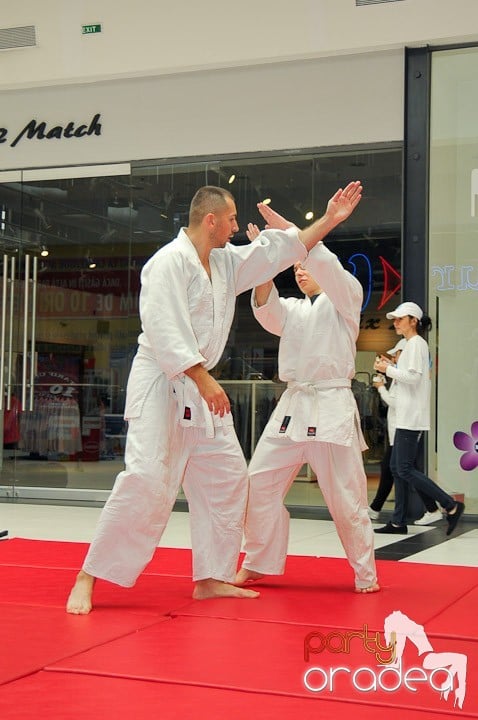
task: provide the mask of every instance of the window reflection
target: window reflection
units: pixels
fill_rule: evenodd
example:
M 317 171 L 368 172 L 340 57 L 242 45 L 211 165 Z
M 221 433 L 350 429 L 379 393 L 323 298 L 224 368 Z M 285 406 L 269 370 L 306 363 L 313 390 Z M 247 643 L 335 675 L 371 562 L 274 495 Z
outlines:
M 11 484 L 13 476 L 23 485 L 51 486 L 49 462 L 55 461 L 61 487 L 109 488 L 115 476 L 112 465 L 103 473 L 100 466 L 104 460 L 121 465 L 126 430 L 122 419 L 126 383 L 139 332 L 138 301 L 141 268 L 152 254 L 175 237 L 181 226 L 187 225 L 190 200 L 198 187 L 207 183 L 227 187 L 236 199 L 240 230 L 233 242 L 240 245 L 248 242 L 244 231 L 249 221 L 262 225 L 256 204 L 269 198 L 272 206 L 301 228 L 321 215 L 336 189 L 358 178 L 364 185 L 363 201 L 350 218 L 326 239 L 329 247 L 364 286 L 364 305 L 358 347 L 355 388 L 363 429 L 370 447 L 365 459 L 369 468 L 377 467 L 383 452 L 385 421 L 370 381 L 374 355 L 395 345 L 395 334 L 384 314 L 396 304 L 400 293 L 401 243 L 401 148 L 397 146 L 370 149 L 328 150 L 266 154 L 189 161 L 137 163 L 131 173 L 108 175 L 77 168 L 68 176 L 0 183 L 0 241 L 7 258 L 18 257 L 13 353 L 22 357 L 21 259 L 26 253 L 38 257 L 38 294 L 35 357 L 37 404 L 55 394 L 75 403 L 75 428 L 74 445 L 40 445 L 31 419 L 15 449 L 6 458 L 16 460 L 16 470 L 3 470 L 2 482 Z M 249 292 L 238 298 L 236 314 L 226 350 L 215 372 L 231 396 L 238 432 L 248 458 L 282 389 L 277 377 L 277 338 L 265 332 L 254 319 L 250 307 Z M 279 274 L 276 282 L 282 295 L 300 296 L 291 269 Z M 307 502 L 321 504 L 320 492 L 314 487 Z M 75 470 L 77 462 L 88 464 L 88 472 L 81 475 Z M 57 425 L 52 436 L 59 437 Z
M 371 370 L 375 353 L 384 352 L 395 344 L 395 332 L 384 314 L 396 304 L 401 289 L 401 148 L 374 149 L 374 150 L 295 153 L 254 157 L 238 157 L 204 162 L 169 165 L 152 164 L 133 169 L 133 192 L 139 215 L 135 230 L 133 254 L 142 246 L 145 259 L 159 246 L 173 238 L 181 226 L 187 224 L 189 202 L 196 189 L 203 184 L 216 184 L 229 189 L 235 197 L 240 230 L 232 242 L 236 244 L 248 243 L 245 232 L 248 221 L 261 225 L 262 219 L 257 210 L 257 203 L 267 198 L 275 209 L 302 228 L 311 221 L 306 216 L 317 218 L 324 212 L 327 202 L 337 189 L 354 179 L 360 179 L 364 187 L 363 200 L 349 220 L 337 228 L 326 241 L 330 249 L 337 254 L 344 266 L 357 276 L 364 289 L 364 303 L 357 357 L 357 372 L 354 389 L 361 414 L 362 427 L 370 448 L 364 457 L 370 469 L 377 468 L 383 454 L 385 438 L 385 416 L 376 391 L 371 384 Z M 214 373 L 233 397 L 237 427 L 247 458 L 251 453 L 256 440 L 281 389 L 277 375 L 278 339 L 264 331 L 254 319 L 250 307 L 250 293 L 238 297 L 236 316 L 224 355 Z M 283 296 L 300 296 L 292 270 L 286 270 L 275 279 L 280 292 Z M 141 231 L 155 234 L 158 242 L 151 246 L 143 242 Z M 255 382 L 253 399 L 251 381 Z

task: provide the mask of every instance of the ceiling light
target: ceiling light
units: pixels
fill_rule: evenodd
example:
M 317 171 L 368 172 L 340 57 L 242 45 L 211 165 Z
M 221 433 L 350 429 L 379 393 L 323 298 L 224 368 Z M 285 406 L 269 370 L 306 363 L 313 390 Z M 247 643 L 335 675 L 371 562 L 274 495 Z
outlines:
M 261 202 L 265 205 L 269 205 L 271 202 L 271 198 L 266 198 Z
M 228 180 L 228 184 L 232 184 L 234 182 L 236 178 L 235 174 L 231 174 L 231 175 Z
M 305 215 L 305 219 L 308 220 L 312 220 L 314 216 L 314 215 L 313 211 L 308 211 Z
M 41 257 L 48 257 L 49 253 L 49 252 L 48 248 L 44 245 L 41 246 L 41 251 L 40 253 Z

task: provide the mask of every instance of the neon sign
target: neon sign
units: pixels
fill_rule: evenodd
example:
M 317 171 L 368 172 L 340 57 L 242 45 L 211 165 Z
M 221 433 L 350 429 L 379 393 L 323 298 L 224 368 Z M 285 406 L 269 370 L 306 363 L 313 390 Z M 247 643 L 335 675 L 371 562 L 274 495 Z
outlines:
M 384 282 L 382 295 L 376 310 L 380 310 L 389 300 L 396 293 L 400 290 L 402 283 L 402 279 L 400 274 L 383 256 L 379 256 L 383 272 Z M 373 280 L 372 265 L 368 256 L 362 253 L 355 253 L 348 258 L 348 262 L 353 268 L 352 274 L 358 278 L 358 273 L 357 260 L 363 260 L 365 267 L 365 273 L 364 302 L 361 309 L 363 311 L 369 304 L 373 288 Z

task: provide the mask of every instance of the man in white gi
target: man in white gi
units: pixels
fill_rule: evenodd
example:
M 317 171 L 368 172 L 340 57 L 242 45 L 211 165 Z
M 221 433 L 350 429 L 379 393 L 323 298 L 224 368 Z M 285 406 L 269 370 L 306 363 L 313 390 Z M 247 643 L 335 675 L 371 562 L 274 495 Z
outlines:
M 275 575 L 284 573 L 288 544 L 289 514 L 284 505 L 284 499 L 301 466 L 308 462 L 315 473 L 355 577 L 355 591 L 366 593 L 378 591 L 374 554 L 373 532 L 368 514 L 367 483 L 361 452 L 366 447 L 360 428 L 357 406 L 351 390 L 363 292 L 359 281 L 345 270 L 335 255 L 320 241 L 310 252 L 305 263 L 297 262 L 294 266 L 296 282 L 306 298 L 281 298 L 272 281 L 255 288 L 251 298 L 254 315 L 265 329 L 280 337 L 278 361 L 280 378 L 287 386 L 259 441 L 249 465 L 250 486 L 245 525 L 245 558 L 236 578 L 236 585 L 248 585 L 267 575 Z M 263 214 L 269 226 L 285 228 L 290 224 L 269 208 Z M 248 237 L 253 241 L 259 230 L 249 224 Z
M 181 483 L 189 504 L 193 558 L 194 599 L 222 596 L 256 597 L 259 593 L 233 586 L 241 544 L 247 493 L 247 466 L 234 429 L 228 396 L 209 372 L 221 358 L 233 319 L 236 295 L 266 281 L 298 260 L 304 260 L 314 245 L 353 211 L 361 196 L 361 184 L 355 181 L 333 195 L 323 217 L 301 232 L 296 229 L 264 231 L 250 246 L 232 246 L 229 241 L 238 230 L 235 202 L 228 190 L 209 186 L 200 189 L 191 202 L 188 228 L 182 228 L 177 238 L 156 252 L 143 268 L 141 276 L 140 313 L 142 328 L 128 383 L 125 417 L 129 422 L 125 455 L 125 470 L 120 473 L 102 513 L 94 539 L 68 599 L 67 612 L 86 615 L 91 610 L 94 581 L 98 577 L 130 588 L 154 553 L 169 518 Z

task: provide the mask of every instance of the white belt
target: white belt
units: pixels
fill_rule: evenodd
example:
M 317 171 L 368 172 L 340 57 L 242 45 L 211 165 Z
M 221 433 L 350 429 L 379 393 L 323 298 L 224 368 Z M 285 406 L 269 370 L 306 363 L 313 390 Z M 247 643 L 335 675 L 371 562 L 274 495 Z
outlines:
M 346 378 L 341 378 L 337 379 L 327 379 L 311 382 L 307 382 L 289 381 L 286 388 L 294 391 L 303 390 L 310 393 L 313 390 L 319 390 L 336 388 L 351 387 L 351 380 Z
M 181 414 L 186 406 L 192 408 L 196 408 L 201 412 L 203 421 L 199 426 L 205 428 L 206 438 L 215 438 L 215 425 L 213 416 L 205 400 L 200 396 L 196 389 L 197 387 L 193 381 L 188 376 L 184 376 L 184 383 L 182 379 L 175 379 L 171 381 L 176 394 L 176 399 L 179 410 L 179 423 L 185 427 L 189 427 L 198 426 L 198 422 L 188 422 L 181 418 Z M 228 426 L 223 418 L 219 418 L 225 435 L 228 434 Z M 200 406 L 197 405 L 197 396 L 199 396 L 200 402 Z
M 337 379 L 327 379 L 311 382 L 304 382 L 292 381 L 288 382 L 286 391 L 287 395 L 287 402 L 280 407 L 280 416 L 276 415 L 276 420 L 283 421 L 284 417 L 290 416 L 292 420 L 297 403 L 300 398 L 300 393 L 304 393 L 310 396 L 315 395 L 317 391 L 339 388 L 351 388 L 351 380 L 346 378 L 339 378 Z M 316 402 L 313 415 L 310 419 L 310 426 L 317 430 L 319 423 L 320 402 Z M 291 428 L 291 423 L 288 424 L 283 434 L 288 438 Z

